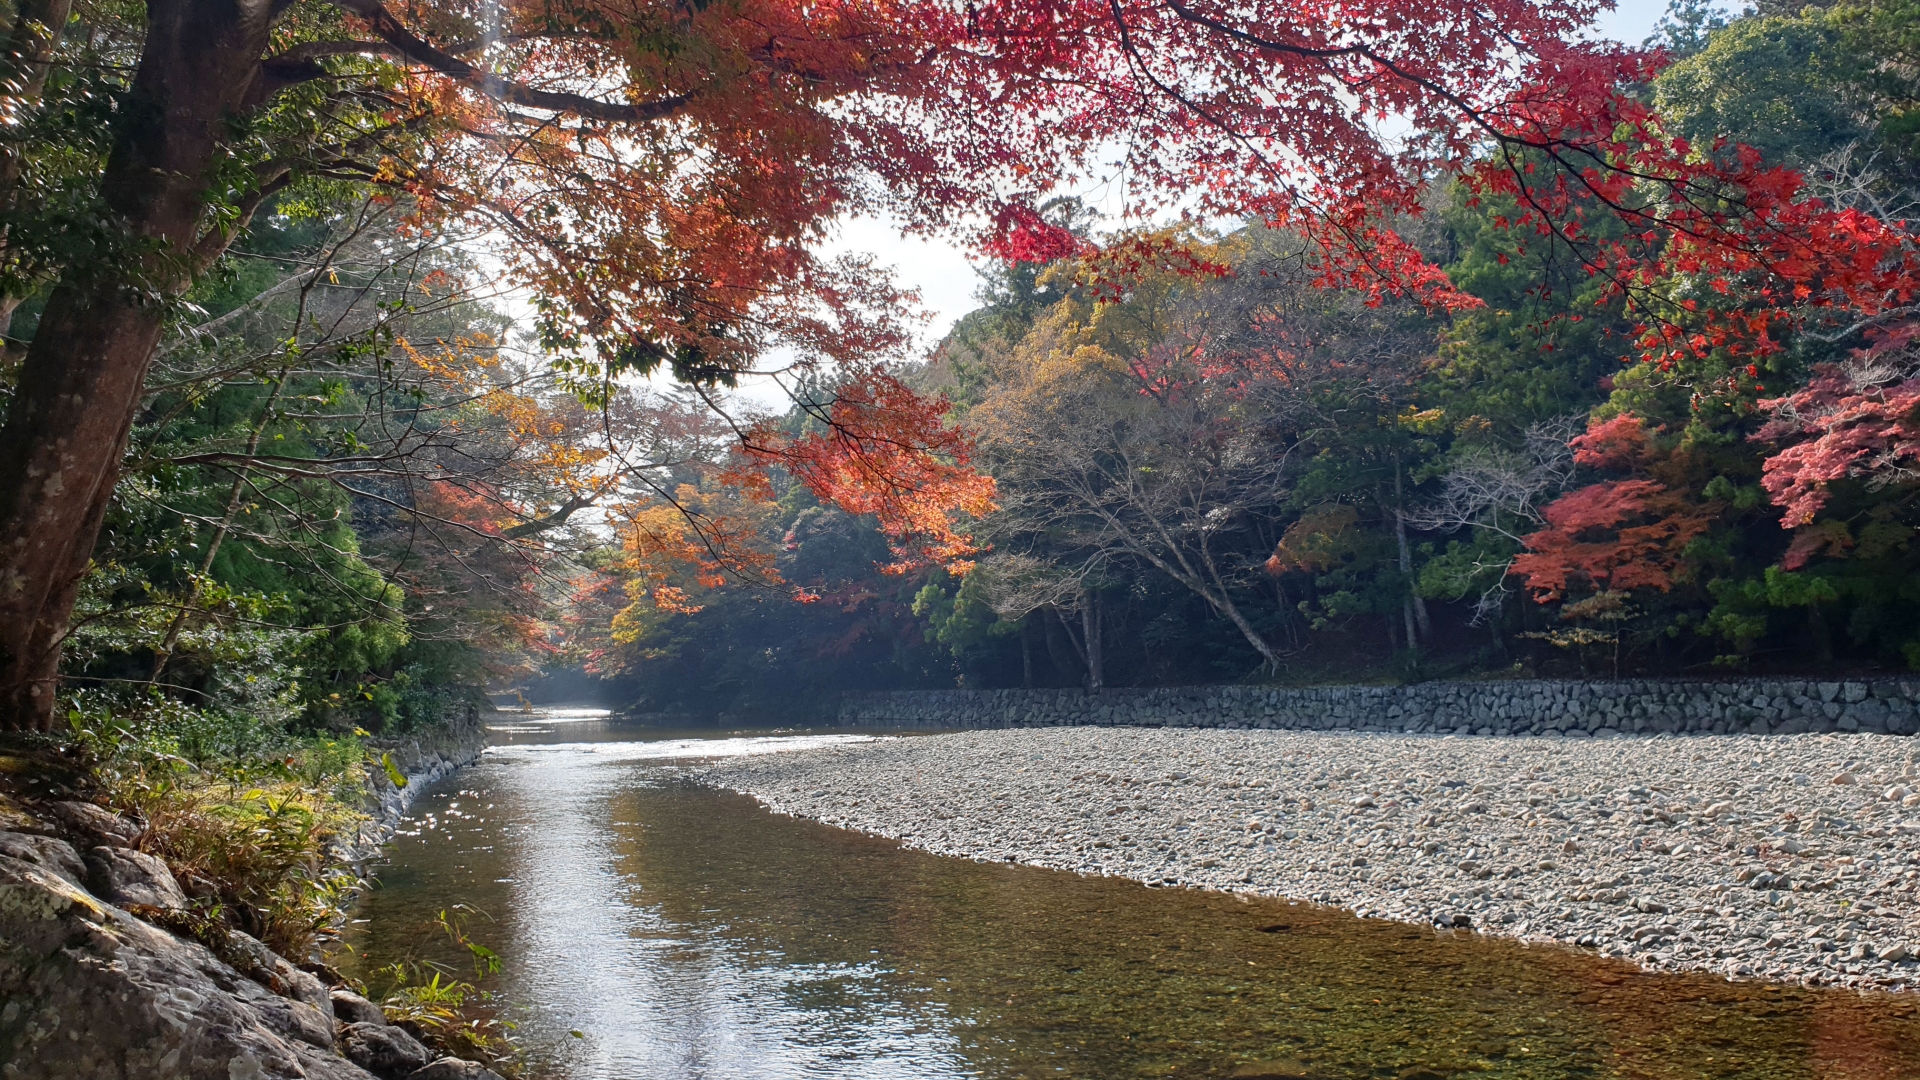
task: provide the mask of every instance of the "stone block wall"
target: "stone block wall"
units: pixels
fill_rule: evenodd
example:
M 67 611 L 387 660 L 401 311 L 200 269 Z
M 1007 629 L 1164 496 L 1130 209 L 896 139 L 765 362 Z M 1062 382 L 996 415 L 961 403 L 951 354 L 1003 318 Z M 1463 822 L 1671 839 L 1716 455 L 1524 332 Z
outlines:
M 848 693 L 842 699 L 838 720 L 845 725 L 920 728 L 985 728 L 1070 725 L 1112 725 L 1339 730 L 1586 737 L 1617 734 L 1876 732 L 1910 735 L 1920 731 L 1920 678 L 1845 681 L 1754 679 L 1718 682 L 1646 680 L 1591 681 L 1541 680 L 1418 683 L 1409 685 L 1284 688 L 1245 686 L 1107 690 L 1094 694 L 1078 690 L 951 690 Z
M 446 714 L 442 723 L 422 732 L 401 736 L 369 739 L 368 746 L 376 754 L 387 754 L 408 782 L 397 788 L 380 766 L 368 768 L 361 808 L 371 819 L 362 823 L 355 838 L 339 854 L 341 861 L 359 866 L 376 857 L 413 802 L 433 784 L 458 770 L 477 762 L 487 745 L 486 724 L 494 712 L 482 713 L 477 706 L 463 706 Z

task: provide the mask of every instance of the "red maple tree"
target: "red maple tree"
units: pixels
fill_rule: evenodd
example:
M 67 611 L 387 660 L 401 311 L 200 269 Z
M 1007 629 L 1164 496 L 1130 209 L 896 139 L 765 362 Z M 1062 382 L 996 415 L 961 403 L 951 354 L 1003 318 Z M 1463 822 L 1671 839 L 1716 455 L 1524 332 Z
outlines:
M 1857 350 L 1851 362 L 1820 364 L 1806 386 L 1791 394 L 1759 403 L 1772 416 L 1753 438 L 1788 444 L 1763 462 L 1762 485 L 1782 512 L 1782 525 L 1791 529 L 1810 526 L 1830 499 L 1829 485 L 1840 480 L 1858 480 L 1871 490 L 1920 480 L 1920 323 L 1909 322 L 1877 334 L 1869 347 Z M 1787 569 L 1799 569 L 1821 545 L 1798 537 L 1783 562 Z
M 1708 531 L 1713 519 L 1713 508 L 1694 502 L 1686 494 L 1646 474 L 1664 462 L 1638 417 L 1623 415 L 1590 424 L 1588 432 L 1571 440 L 1577 463 L 1593 468 L 1642 474 L 1627 478 L 1603 480 L 1568 493 L 1544 508 L 1545 527 L 1522 538 L 1525 550 L 1513 560 L 1509 573 L 1520 577 L 1541 604 L 1562 599 L 1576 592 L 1629 591 L 1640 587 L 1669 592 L 1683 566 L 1686 547 Z

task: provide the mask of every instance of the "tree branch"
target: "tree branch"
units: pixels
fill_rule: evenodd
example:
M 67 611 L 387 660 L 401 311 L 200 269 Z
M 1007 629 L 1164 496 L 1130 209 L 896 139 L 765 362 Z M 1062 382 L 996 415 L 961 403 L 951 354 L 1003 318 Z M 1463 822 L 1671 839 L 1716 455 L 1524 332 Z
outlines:
M 473 87 L 496 100 L 515 105 L 617 123 L 643 123 L 672 116 L 682 110 L 691 99 L 691 94 L 671 95 L 646 103 L 620 104 L 572 93 L 542 90 L 500 78 L 415 35 L 378 0 L 333 0 L 336 7 L 366 20 L 371 30 L 403 57 Z

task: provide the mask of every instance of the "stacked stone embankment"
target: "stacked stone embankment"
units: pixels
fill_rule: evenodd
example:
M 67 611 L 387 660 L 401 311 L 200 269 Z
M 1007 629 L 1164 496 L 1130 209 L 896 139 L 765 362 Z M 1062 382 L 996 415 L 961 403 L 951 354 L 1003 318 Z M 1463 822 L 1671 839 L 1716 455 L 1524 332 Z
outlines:
M 359 868 L 377 856 L 413 802 L 436 782 L 477 761 L 487 745 L 485 715 L 478 708 L 468 708 L 425 732 L 371 740 L 371 750 L 386 757 L 405 778 L 405 784 L 395 785 L 382 769 L 370 770 L 362 808 L 368 817 L 351 843 L 338 853 L 339 860 Z
M 853 726 L 965 729 L 1083 725 L 1379 731 L 1413 733 L 1587 737 L 1620 734 L 1784 734 L 1852 732 L 1910 735 L 1920 731 L 1920 679 L 1829 680 L 1752 679 L 1725 681 L 1598 680 L 1435 681 L 1399 686 L 1346 686 L 1302 688 L 1239 686 L 1103 690 L 951 690 L 848 693 L 842 700 L 838 721 Z

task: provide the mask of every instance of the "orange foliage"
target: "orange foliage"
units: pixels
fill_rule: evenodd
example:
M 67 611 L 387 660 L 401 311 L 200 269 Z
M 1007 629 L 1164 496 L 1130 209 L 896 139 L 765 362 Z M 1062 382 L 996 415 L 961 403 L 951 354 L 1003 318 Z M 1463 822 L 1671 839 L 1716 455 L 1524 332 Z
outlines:
M 1670 133 L 1639 92 L 1666 61 L 1659 53 L 1563 45 L 1539 53 L 1528 85 L 1493 114 L 1492 128 L 1504 145 L 1468 174 L 1475 191 L 1513 197 L 1523 209 L 1508 226 L 1576 252 L 1590 272 L 1608 283 L 1638 322 L 1634 344 L 1642 360 L 1666 369 L 1721 351 L 1741 360 L 1779 352 L 1786 332 L 1896 316 L 1920 298 L 1920 255 L 1905 222 L 1887 221 L 1810 196 L 1800 172 L 1766 163 L 1752 146 L 1719 144 L 1702 148 Z M 1715 297 L 1706 303 L 1688 291 L 1701 281 L 1710 285 Z M 1608 219 L 1627 224 L 1625 231 L 1603 229 L 1594 223 Z
M 1340 564 L 1351 541 L 1349 532 L 1358 521 L 1357 512 L 1352 506 L 1337 504 L 1310 511 L 1288 528 L 1264 565 L 1268 572 L 1276 576 L 1295 571 L 1322 573 Z
M 767 423 L 755 428 L 743 441 L 740 460 L 722 476 L 726 482 L 764 498 L 772 494 L 763 470 L 770 466 L 782 467 L 822 500 L 852 513 L 874 515 L 897 560 L 885 569 L 896 574 L 930 562 L 944 564 L 954 573 L 965 574 L 979 548 L 961 531 L 957 517 L 979 517 L 994 509 L 994 480 L 971 469 L 972 448 L 967 436 L 942 422 L 949 407 L 945 400 L 920 397 L 886 372 L 866 368 L 836 388 L 831 402 L 808 409 L 814 428 L 796 436 Z
M 767 584 L 782 583 L 765 540 L 765 513 L 738 500 L 706 494 L 684 483 L 666 500 L 623 507 L 616 511 L 623 552 L 621 564 L 631 605 L 614 617 L 613 636 L 618 641 L 632 640 L 638 604 L 644 600 L 656 611 L 687 616 L 703 609 L 688 590 L 720 588 L 731 580 L 749 580 Z
M 1764 462 L 1762 485 L 1783 512 L 1782 525 L 1791 528 L 1806 528 L 1827 503 L 1830 484 L 1852 478 L 1871 490 L 1920 482 L 1920 353 L 1920 322 L 1909 322 L 1876 335 L 1870 348 L 1856 351 L 1851 364 L 1819 364 L 1807 385 L 1791 395 L 1758 403 L 1773 416 L 1754 438 L 1786 444 Z M 1797 570 L 1819 546 L 1807 547 L 1798 537 L 1783 566 Z
M 1574 451 L 1576 464 L 1597 468 L 1624 469 L 1640 465 L 1650 456 L 1652 448 L 1641 418 L 1630 414 L 1622 414 L 1610 420 L 1591 422 L 1587 432 L 1570 440 L 1568 444 Z
M 1788 327 L 1896 312 L 1916 300 L 1920 255 L 1898 225 L 1807 197 L 1801 178 L 1741 148 L 1705 154 L 1670 134 L 1637 93 L 1665 59 L 1639 50 L 1575 42 L 1600 6 L 1591 0 L 1394 0 L 1327 11 L 1287 0 L 985 0 L 965 5 L 876 0 L 600 3 L 596 0 L 505 0 L 484 27 L 470 8 L 341 0 L 365 42 L 362 80 L 378 84 L 394 149 L 371 178 L 419 205 L 423 225 L 457 217 L 495 230 L 511 273 L 536 294 L 542 344 L 582 389 L 608 390 L 615 375 L 663 371 L 696 385 L 729 384 L 772 346 L 852 374 L 798 435 L 760 424 L 746 433 L 727 482 L 764 495 L 768 468 L 784 468 L 826 502 L 880 519 L 901 568 L 929 560 L 964 565 L 975 549 L 957 519 L 992 508 L 993 483 L 971 470 L 966 442 L 941 424 L 944 405 L 923 399 L 876 366 L 907 343 L 902 295 L 867 263 L 815 254 L 836 219 L 892 210 L 917 231 L 954 227 L 973 213 L 989 223 L 975 237 L 1004 259 L 1103 259 L 1111 294 L 1143 267 L 1190 275 L 1218 272 L 1177 245 L 1093 252 L 1031 209 L 1103 147 L 1123 146 L 1128 184 L 1148 201 L 1190 199 L 1197 213 L 1290 226 L 1309 238 L 1321 283 L 1457 309 L 1475 305 L 1388 223 L 1421 213 L 1424 181 L 1473 159 L 1469 185 L 1525 208 L 1507 225 L 1569 248 L 1629 302 L 1643 358 L 1666 366 L 1716 350 L 1755 357 L 1775 350 Z M 1594 522 L 1577 530 L 1550 523 L 1525 561 L 1542 582 L 1624 577 L 1665 588 L 1661 555 L 1697 530 L 1665 509 L 1673 496 L 1632 485 L 1574 493 L 1562 515 Z M 658 548 L 715 560 L 715 532 L 694 526 L 695 546 L 651 526 Z M 598 463 L 556 452 L 540 464 L 590 487 Z M 1615 556 L 1581 555 L 1574 534 L 1624 531 Z M 1677 281 L 1713 281 L 1726 302 L 1705 306 L 1674 291 Z M 1593 466 L 1611 467 L 1633 448 L 1591 433 Z M 1404 117 L 1417 137 L 1382 132 L 1386 116 Z M 1655 561 L 1634 571 L 1628 549 Z M 454 46 L 488 33 L 486 49 Z
M 1643 587 L 1668 592 L 1683 573 L 1685 548 L 1709 530 L 1718 508 L 1697 503 L 1658 480 L 1640 477 L 1598 482 L 1563 495 L 1544 509 L 1545 527 L 1523 538 L 1526 550 L 1514 559 L 1509 572 L 1522 578 L 1540 603 L 1562 599 L 1575 590 L 1626 591 Z M 1579 463 L 1592 467 L 1641 470 L 1654 460 L 1654 449 L 1638 417 L 1626 416 L 1591 422 L 1587 433 L 1570 441 Z

